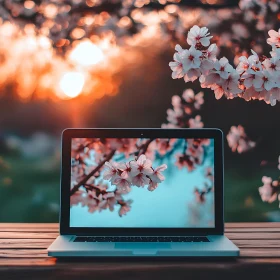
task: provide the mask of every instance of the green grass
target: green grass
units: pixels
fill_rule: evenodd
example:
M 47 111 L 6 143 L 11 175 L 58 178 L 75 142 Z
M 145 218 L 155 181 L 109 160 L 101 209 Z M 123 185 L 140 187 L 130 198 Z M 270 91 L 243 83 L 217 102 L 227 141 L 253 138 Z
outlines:
M 1 173 L 0 181 L 0 222 L 58 222 L 59 198 L 59 161 L 53 157 L 48 158 L 43 160 L 25 159 L 18 157 L 5 158 L 5 160 L 11 168 Z M 5 184 L 5 178 L 9 177 L 12 180 L 10 184 Z

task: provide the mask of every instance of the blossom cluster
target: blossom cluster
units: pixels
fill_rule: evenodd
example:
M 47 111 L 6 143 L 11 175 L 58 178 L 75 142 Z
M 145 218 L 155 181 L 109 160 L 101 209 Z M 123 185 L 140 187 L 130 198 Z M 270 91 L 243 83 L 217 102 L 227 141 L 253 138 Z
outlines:
M 115 185 L 117 189 L 123 193 L 127 193 L 131 191 L 131 186 L 143 187 L 148 186 L 148 191 L 153 191 L 157 188 L 159 183 L 164 182 L 165 178 L 162 173 L 167 167 L 166 163 L 156 168 L 152 168 L 152 161 L 143 154 L 138 157 L 138 159 L 133 161 L 119 163 L 115 162 L 105 162 L 106 169 L 103 175 L 103 179 L 108 180 L 114 185 Z
M 121 205 L 118 212 L 120 217 L 121 217 L 130 211 L 132 200 L 125 201 L 122 196 L 122 192 L 117 190 L 113 191 L 108 191 L 108 185 L 101 182 L 98 186 L 89 184 L 86 185 L 86 190 L 79 190 L 74 193 L 70 198 L 70 206 L 80 204 L 84 207 L 84 206 L 88 207 L 88 213 L 92 213 L 96 211 L 102 212 L 100 211 L 108 209 L 113 212 L 116 205 Z
M 252 21 L 256 21 L 256 28 L 259 30 L 265 30 L 267 24 L 271 26 L 272 22 L 271 15 L 272 15 L 279 12 L 280 8 L 280 1 L 278 0 L 274 1 L 266 0 L 240 0 L 239 5 L 240 9 L 246 14 L 245 21 L 249 22 Z
M 207 181 L 205 181 L 203 189 L 201 191 L 200 189 L 196 187 L 194 191 L 197 203 L 205 203 L 207 194 L 214 191 L 214 177 L 213 168 L 209 167 L 205 169 L 205 179 L 206 177 Z
M 199 92 L 196 95 L 192 89 L 187 89 L 183 92 L 182 97 L 175 95 L 172 98 L 172 103 L 173 109 L 167 109 L 167 118 L 168 124 L 162 124 L 162 128 L 182 128 L 186 127 L 193 128 L 202 128 L 204 125 L 201 120 L 201 116 L 196 114 L 197 111 L 200 110 L 204 102 L 204 96 L 203 92 Z
M 208 225 L 214 227 L 214 218 L 213 220 L 214 214 L 214 175 L 212 166 L 205 169 L 205 180 L 203 188 L 195 187 L 194 192 L 195 199 L 188 204 L 189 221 L 191 225 L 196 226 L 203 226 Z
M 280 178 L 279 176 L 278 180 L 272 180 L 272 178 L 271 177 L 263 176 L 262 178 L 263 186 L 259 187 L 259 193 L 261 197 L 262 201 L 266 202 L 271 203 L 277 200 L 278 198 L 279 204 L 279 209 L 280 207 Z M 278 158 L 278 168 L 280 171 L 280 155 Z
M 180 169 L 184 167 L 186 167 L 190 173 L 192 171 L 199 165 L 201 165 L 204 158 L 205 153 L 204 152 L 206 147 L 210 145 L 210 140 L 208 139 L 186 139 L 186 145 L 184 148 L 183 152 L 176 155 L 176 166 Z
M 228 134 L 227 133 L 227 138 L 228 144 L 232 151 L 233 152 L 243 153 L 248 151 L 255 147 L 256 146 L 256 142 L 252 141 L 247 135 L 243 126 L 239 125 L 237 126 L 232 126 Z
M 210 45 L 211 36 L 206 27 L 201 28 L 195 25 L 189 30 L 187 39 L 190 49 L 184 49 L 177 44 L 175 48 L 174 61 L 170 62 L 169 65 L 172 71 L 172 79 L 184 78 L 185 82 L 194 81 L 199 78 L 200 83 L 202 88 L 210 88 L 214 91 L 216 99 L 220 99 L 223 95 L 229 99 L 237 97 L 243 98 L 247 101 L 253 99 L 263 100 L 267 103 L 274 105 L 280 100 L 280 51 L 279 53 L 280 30 L 277 32 L 273 30 L 269 31 L 270 38 L 266 42 L 272 46 L 271 58 L 261 57 L 252 50 L 252 54 L 248 58 L 242 55 L 239 59 L 239 63 L 236 69 L 231 65 L 225 56 L 218 60 L 217 55 L 218 49 L 215 43 Z

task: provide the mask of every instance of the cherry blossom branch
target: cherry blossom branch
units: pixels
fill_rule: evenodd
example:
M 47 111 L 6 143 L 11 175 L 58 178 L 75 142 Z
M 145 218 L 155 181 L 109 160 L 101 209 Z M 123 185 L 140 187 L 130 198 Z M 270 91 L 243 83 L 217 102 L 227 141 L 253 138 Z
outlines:
M 122 196 L 123 193 L 117 189 L 113 191 L 107 191 L 109 185 L 100 182 L 98 186 L 88 185 L 90 190 L 86 189 L 86 192 L 79 190 L 74 193 L 70 198 L 70 204 L 71 206 L 79 204 L 82 206 L 87 206 L 90 213 L 92 213 L 98 210 L 100 212 L 104 210 L 109 209 L 110 211 L 114 211 L 114 205 L 120 205 L 119 212 L 119 216 L 121 217 L 131 210 L 131 206 L 132 200 L 125 201 Z
M 239 125 L 237 126 L 232 126 L 226 138 L 227 138 L 228 144 L 232 151 L 233 152 L 243 153 L 248 151 L 252 149 L 256 146 L 256 142 L 252 141 L 247 135 L 243 126 Z
M 213 170 L 211 167 L 207 167 L 209 168 L 206 168 L 205 177 L 211 182 L 211 186 L 210 184 L 209 186 L 207 182 L 204 183 L 204 188 L 201 190 L 200 190 L 196 187 L 194 191 L 194 192 L 196 196 L 196 201 L 199 203 L 204 203 L 206 199 L 206 195 L 211 192 L 213 192 L 214 188 L 214 177 Z
M 141 146 L 137 155 L 138 155 L 138 157 L 147 152 L 149 145 L 156 139 L 150 139 L 146 141 L 146 143 Z
M 167 169 L 167 165 L 164 164 L 156 168 L 152 168 L 152 161 L 143 154 L 141 154 L 137 160 L 131 160 L 133 161 L 119 163 L 113 162 L 112 163 L 108 162 L 105 163 L 107 169 L 103 175 L 103 179 L 108 180 L 114 185 L 115 185 L 117 189 L 123 193 L 127 193 L 130 192 L 132 186 L 143 187 L 148 186 L 148 191 L 154 191 L 158 186 L 165 178 L 161 172 Z M 148 146 L 148 143 L 145 144 Z
M 211 36 L 206 27 L 201 28 L 195 25 L 188 32 L 187 42 L 191 46 L 190 49 L 184 49 L 177 44 L 175 48 L 174 61 L 169 63 L 172 73 L 172 79 L 184 78 L 185 82 L 194 81 L 198 78 L 202 88 L 211 88 L 214 92 L 217 100 L 224 96 L 229 99 L 237 97 L 243 98 L 247 101 L 256 99 L 263 100 L 268 104 L 275 105 L 276 101 L 280 101 L 280 31 L 269 30 L 270 37 L 266 42 L 272 46 L 271 58 L 267 58 L 263 56 L 259 57 L 257 53 L 252 50 L 252 55 L 248 57 L 242 56 L 239 59 L 239 63 L 236 69 L 229 63 L 228 59 L 224 57 L 218 60 L 216 56 L 218 49 L 215 43 L 210 45 Z
M 103 165 L 113 157 L 116 151 L 117 150 L 112 150 L 107 156 L 104 160 L 101 161 L 95 169 L 94 169 L 87 175 L 77 184 L 70 190 L 70 196 L 74 194 L 79 188 L 81 186 L 87 182 L 96 172 L 100 170 Z

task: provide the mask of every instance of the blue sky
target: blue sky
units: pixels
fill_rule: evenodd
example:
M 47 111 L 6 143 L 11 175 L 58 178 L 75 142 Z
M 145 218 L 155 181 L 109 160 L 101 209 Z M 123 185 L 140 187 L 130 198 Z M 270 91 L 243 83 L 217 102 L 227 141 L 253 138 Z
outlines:
M 194 201 L 194 187 L 202 188 L 205 181 L 204 173 L 206 167 L 213 166 L 213 157 L 209 153 L 203 165 L 190 172 L 185 168 L 179 169 L 174 165 L 176 160 L 174 153 L 170 159 L 157 160 L 153 161 L 153 168 L 165 162 L 169 168 L 163 172 L 167 180 L 159 184 L 156 190 L 152 192 L 148 191 L 147 188 L 140 188 L 133 186 L 131 192 L 123 196 L 125 200 L 132 199 L 131 210 L 124 217 L 119 217 L 118 212 L 120 206 L 116 206 L 114 212 L 107 210 L 100 212 L 89 213 L 86 207 L 79 205 L 72 206 L 70 210 L 70 226 L 75 227 L 189 227 L 189 221 L 188 204 Z M 213 140 L 210 147 L 208 148 L 209 152 L 213 152 Z M 176 149 L 180 150 L 180 146 Z

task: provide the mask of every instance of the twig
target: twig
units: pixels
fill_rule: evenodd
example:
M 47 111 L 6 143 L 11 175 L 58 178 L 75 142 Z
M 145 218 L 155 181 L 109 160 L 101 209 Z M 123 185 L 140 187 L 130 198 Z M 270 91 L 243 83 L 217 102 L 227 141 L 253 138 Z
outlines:
M 105 164 L 105 162 L 110 160 L 114 155 L 116 151 L 117 150 L 112 150 L 104 160 L 99 163 L 99 165 L 86 176 L 77 184 L 72 188 L 70 192 L 70 196 L 74 194 L 79 188 L 81 186 L 85 184 L 89 179 L 91 177 Z

